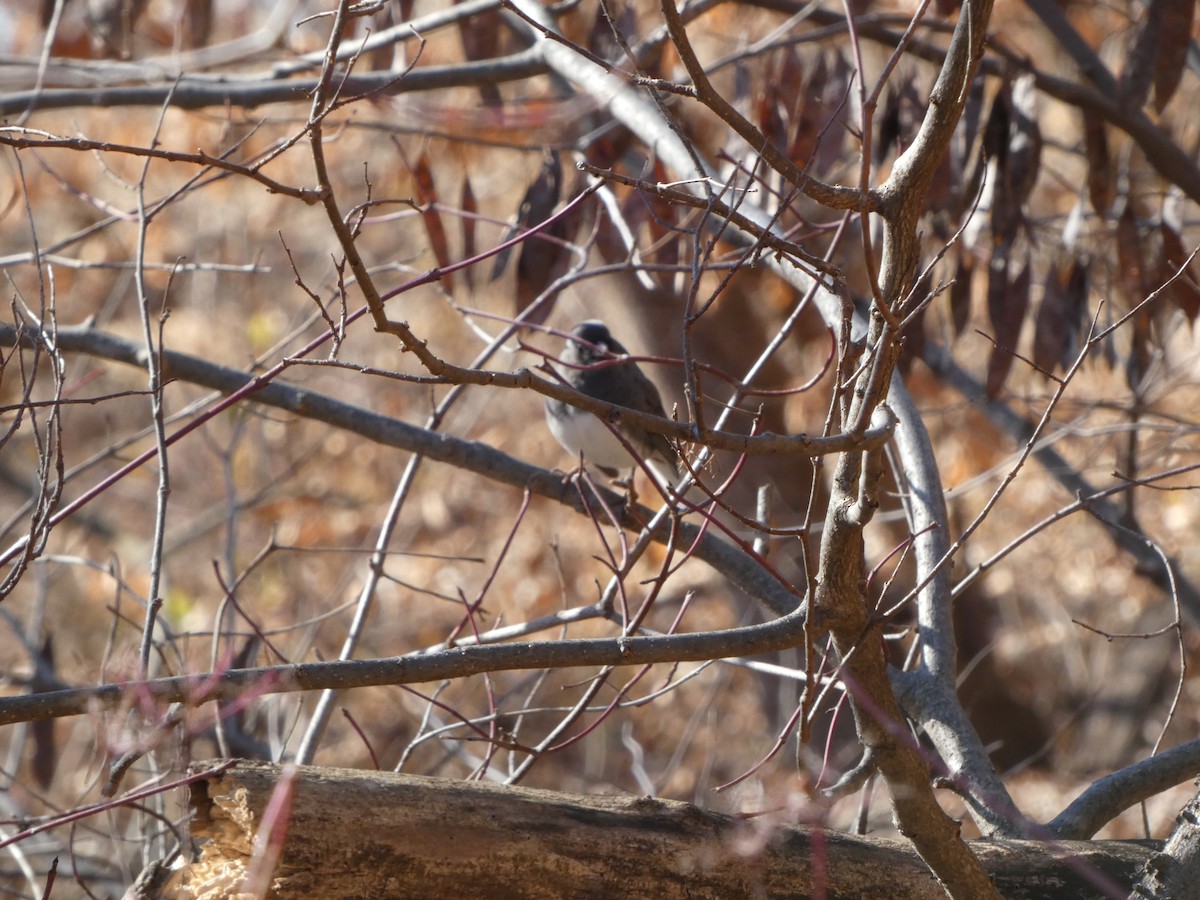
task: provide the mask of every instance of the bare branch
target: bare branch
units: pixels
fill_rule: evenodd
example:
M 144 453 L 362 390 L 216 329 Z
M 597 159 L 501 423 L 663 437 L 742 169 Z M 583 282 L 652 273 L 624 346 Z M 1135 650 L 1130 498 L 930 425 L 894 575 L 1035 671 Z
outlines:
M 155 702 L 196 704 L 233 699 L 248 691 L 264 694 L 331 689 L 339 691 L 368 686 L 411 684 L 508 670 L 590 666 L 621 666 L 717 659 L 726 656 L 753 655 L 793 646 L 804 627 L 805 611 L 800 609 L 762 625 L 686 634 L 567 640 L 509 644 L 473 645 L 384 659 L 304 663 L 107 684 L 0 699 L 0 725 L 83 714 L 96 707 L 114 709 L 138 696 L 152 698 Z

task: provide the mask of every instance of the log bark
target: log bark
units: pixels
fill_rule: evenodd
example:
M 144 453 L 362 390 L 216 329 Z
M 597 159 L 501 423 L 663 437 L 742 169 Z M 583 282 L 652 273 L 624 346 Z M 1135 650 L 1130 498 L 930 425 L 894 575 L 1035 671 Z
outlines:
M 721 815 L 679 802 L 627 796 L 580 796 L 518 787 L 335 768 L 294 767 L 280 857 L 270 879 L 270 897 L 376 898 L 413 896 L 471 898 L 629 898 L 832 897 L 931 900 L 945 896 L 934 877 L 906 842 L 854 836 L 815 828 L 780 825 L 769 819 Z M 254 867 L 260 822 L 282 783 L 284 767 L 258 762 L 240 762 L 228 770 L 191 785 L 192 836 L 202 851 L 159 896 L 216 899 L 244 896 L 243 880 Z M 1130 890 L 1140 865 L 1160 846 L 1152 842 L 1077 842 L 1056 844 L 982 841 L 970 844 L 1005 897 L 1092 898 Z
M 1200 900 L 1200 791 L 1183 809 L 1177 818 L 1174 830 L 1160 852 L 1155 853 L 1148 859 L 1137 885 L 1130 897 L 1142 900 Z

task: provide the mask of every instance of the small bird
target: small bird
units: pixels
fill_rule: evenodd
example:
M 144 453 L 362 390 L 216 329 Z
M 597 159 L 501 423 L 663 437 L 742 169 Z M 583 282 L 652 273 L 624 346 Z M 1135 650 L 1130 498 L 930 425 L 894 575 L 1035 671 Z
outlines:
M 597 320 L 587 320 L 576 325 L 567 341 L 561 358 L 568 368 L 559 373 L 571 387 L 593 398 L 640 412 L 666 417 L 658 389 L 632 360 L 619 358 L 628 356 L 626 349 L 613 337 L 605 324 Z M 549 429 L 562 446 L 577 458 L 580 454 L 608 476 L 615 477 L 623 470 L 632 470 L 636 464 L 629 451 L 613 433 L 612 428 L 595 415 L 556 399 L 547 399 L 545 406 Z M 621 422 L 615 426 L 634 451 L 650 465 L 664 485 L 679 473 L 679 455 L 674 445 L 663 435 Z

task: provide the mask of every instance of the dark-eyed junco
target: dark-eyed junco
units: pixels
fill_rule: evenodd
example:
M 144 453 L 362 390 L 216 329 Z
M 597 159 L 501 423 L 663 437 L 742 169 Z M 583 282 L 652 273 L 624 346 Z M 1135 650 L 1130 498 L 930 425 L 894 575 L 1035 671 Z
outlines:
M 567 365 L 559 372 L 571 387 L 596 399 L 641 412 L 666 417 L 658 389 L 632 360 L 626 359 L 627 351 L 612 335 L 605 324 L 597 320 L 588 320 L 576 325 L 565 345 L 561 360 Z M 615 426 L 633 450 L 653 468 L 664 484 L 680 472 L 678 451 L 667 437 L 622 422 L 612 427 L 596 416 L 558 400 L 547 399 L 546 416 L 549 428 L 560 444 L 577 458 L 581 454 L 589 462 L 611 477 L 633 470 L 636 464 L 629 451 L 612 432 Z

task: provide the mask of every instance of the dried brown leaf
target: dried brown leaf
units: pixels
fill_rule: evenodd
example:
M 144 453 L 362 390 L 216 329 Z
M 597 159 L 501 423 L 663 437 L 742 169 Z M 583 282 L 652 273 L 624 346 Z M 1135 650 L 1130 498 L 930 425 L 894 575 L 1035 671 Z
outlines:
M 1169 4 L 1176 4 L 1182 0 L 1150 0 L 1144 19 L 1132 34 L 1132 45 L 1124 65 L 1118 90 L 1120 100 L 1130 107 L 1139 108 L 1144 105 L 1156 76 L 1158 50 L 1161 38 L 1165 7 Z
M 1195 322 L 1200 313 L 1200 286 L 1195 278 L 1190 266 L 1185 266 L 1189 255 L 1184 246 L 1179 233 L 1166 222 L 1160 222 L 1160 230 L 1162 257 L 1158 272 L 1158 280 L 1165 285 L 1181 268 L 1186 269 L 1167 287 L 1167 294 L 1191 322 Z
M 962 253 L 958 258 L 954 279 L 949 292 L 949 304 L 952 323 L 955 335 L 961 335 L 969 322 L 971 309 L 971 290 L 974 271 L 974 261 L 969 253 Z
M 646 207 L 648 214 L 646 220 L 652 241 L 656 248 L 653 260 L 658 264 L 670 266 L 678 264 L 680 256 L 681 242 L 675 239 L 674 226 L 677 220 L 677 207 L 654 194 L 645 198 L 647 202 Z M 669 180 L 669 173 L 661 161 L 656 161 L 654 169 L 655 182 L 664 182 Z M 669 288 L 675 276 L 671 273 L 663 273 L 657 279 Z
M 901 110 L 901 98 L 897 90 L 888 90 L 884 97 L 883 108 L 876 117 L 877 132 L 872 152 L 873 163 L 877 167 L 882 164 L 891 149 L 897 142 L 900 136 L 902 119 Z
M 1134 393 L 1139 393 L 1144 378 L 1149 369 L 1153 353 L 1152 333 L 1153 315 L 1149 308 L 1142 308 L 1130 320 L 1131 344 L 1129 355 L 1126 360 L 1125 371 L 1127 384 Z
M 1011 103 L 1011 82 L 1004 82 L 992 102 L 984 129 L 982 141 L 983 152 L 988 159 L 1002 160 L 1007 154 L 1009 142 Z
M 206 46 L 211 35 L 213 20 L 213 0 L 186 0 L 184 8 L 181 32 L 183 45 L 188 48 L 196 48 Z
M 392 68 L 396 61 L 397 43 L 389 42 L 364 54 L 363 61 L 359 64 L 372 71 L 386 71 Z M 365 34 L 378 33 L 383 31 L 398 23 L 397 17 L 398 11 L 395 5 L 387 4 L 384 8 L 375 13 L 373 17 L 362 19 L 360 27 Z
M 1099 116 L 1084 108 L 1083 115 L 1085 151 L 1088 167 L 1087 181 L 1089 198 L 1094 209 L 1102 215 L 1107 214 L 1111 208 L 1116 194 L 1116 183 L 1105 123 Z
M 975 205 L 986 160 L 980 150 L 980 131 L 984 106 L 984 79 L 976 78 L 970 89 L 964 109 L 946 157 L 951 162 L 951 178 L 947 187 L 951 204 L 948 208 L 951 219 L 956 222 L 960 221 L 963 215 Z
M 44 789 L 52 783 L 58 760 L 58 756 L 53 719 L 36 720 L 30 724 L 32 742 L 34 749 L 31 770 L 36 782 Z M 47 635 L 39 652 L 31 687 L 31 693 L 39 693 L 52 690 L 59 686 L 55 678 L 55 661 L 52 635 Z
M 1042 300 L 1036 317 L 1033 348 L 1033 360 L 1036 366 L 1049 374 L 1060 368 L 1065 369 L 1070 365 L 1077 346 L 1086 306 L 1087 290 L 1087 266 L 1077 257 L 1069 269 L 1060 269 L 1057 264 L 1052 265 L 1045 279 Z
M 772 78 L 765 86 L 754 103 L 755 112 L 754 116 L 756 124 L 763 135 L 771 144 L 780 149 L 786 148 L 788 144 L 789 130 L 784 107 L 784 96 L 778 84 Z
M 907 374 L 911 369 L 914 361 L 921 358 L 924 352 L 926 343 L 926 319 L 929 305 L 926 301 L 933 289 L 932 271 L 918 283 L 913 292 L 913 302 L 917 304 L 925 304 L 905 327 L 903 334 L 903 343 L 898 365 L 902 374 Z
M 1123 211 L 1118 220 L 1115 234 L 1118 266 L 1120 271 L 1119 281 L 1130 309 L 1141 301 L 1149 292 L 1146 285 L 1144 266 L 1144 252 L 1131 199 L 1126 198 Z
M 995 249 L 989 261 L 987 293 L 987 303 L 988 323 L 999 341 L 998 332 L 1002 326 L 1005 318 L 1004 314 L 1008 287 L 1008 273 L 1010 261 L 1009 253 L 1010 249 L 1009 245 L 1001 245 Z
M 1011 104 L 1009 145 L 1005 170 L 1007 177 L 1007 185 L 1022 205 L 1028 199 L 1038 179 L 1043 141 L 1038 123 L 1037 92 L 1033 75 L 1027 74 L 1019 77 L 1013 84 L 1009 99 Z
M 1023 321 L 1028 307 L 1031 276 L 1031 263 L 1027 254 L 1021 271 L 1010 281 L 1008 277 L 1009 261 L 1007 253 L 998 251 L 994 254 L 989 270 L 988 300 L 989 318 L 992 323 L 995 345 L 989 358 L 985 389 L 988 397 L 993 398 L 999 395 L 1012 367 Z
M 1082 334 L 1087 321 L 1090 274 L 1090 264 L 1087 259 L 1077 257 L 1073 263 L 1066 284 L 1064 305 L 1066 309 L 1068 321 L 1077 337 Z M 1068 356 L 1063 359 L 1064 369 L 1070 362 L 1075 348 L 1069 345 L 1067 349 Z
M 1116 236 L 1118 263 L 1120 270 L 1120 282 L 1129 308 L 1137 306 L 1154 291 L 1153 272 L 1162 256 L 1162 243 L 1157 231 L 1152 234 L 1153 241 L 1145 240 L 1139 229 L 1131 198 L 1126 198 L 1123 212 L 1117 223 Z M 1152 341 L 1153 310 L 1144 306 L 1132 318 L 1129 324 L 1130 344 L 1129 353 L 1125 361 L 1126 380 L 1131 390 L 1138 391 L 1149 366 L 1153 350 Z
M 1176 0 L 1176 2 L 1167 2 L 1162 12 L 1162 22 L 1154 78 L 1155 106 L 1157 111 L 1161 113 L 1177 89 L 1185 69 L 1191 40 L 1196 4 L 1187 0 Z
M 1032 356 L 1035 366 L 1051 374 L 1057 367 L 1063 355 L 1069 335 L 1064 306 L 1065 286 L 1057 264 L 1052 264 L 1044 280 L 1042 298 L 1035 321 Z
M 625 239 L 616 225 L 609 223 L 616 218 L 623 222 L 626 230 L 640 243 L 639 235 L 651 216 L 648 200 L 639 189 L 631 188 L 622 188 L 614 190 L 620 199 L 618 211 L 612 211 L 607 204 L 601 204 L 597 207 L 600 215 L 599 225 L 595 237 L 595 246 L 602 259 L 609 263 L 628 261 L 631 255 Z M 606 160 L 602 165 L 613 166 L 617 165 L 617 154 L 626 148 L 609 144 L 607 137 L 592 148 L 588 155 Z
M 504 31 L 501 20 L 497 12 L 493 10 L 459 20 L 457 24 L 466 60 L 472 61 L 492 59 L 500 56 L 500 39 Z M 484 106 L 498 106 L 501 102 L 500 88 L 495 83 L 480 81 L 477 86 Z
M 90 27 L 90 35 L 94 52 L 109 58 L 129 59 L 132 54 L 132 39 L 139 26 L 139 22 L 147 7 L 147 0 L 92 0 L 87 6 L 87 16 Z
M 919 127 L 925 112 L 926 102 L 918 92 L 915 82 L 911 79 L 892 82 L 893 87 L 888 93 L 888 109 L 884 110 L 892 120 L 881 123 L 880 138 L 886 145 L 873 149 L 873 156 L 877 164 L 882 163 L 889 151 L 894 150 L 894 155 L 898 156 L 906 148 Z
M 561 217 L 521 244 L 517 264 L 517 312 L 521 311 L 543 292 L 565 265 L 569 252 L 562 244 L 567 234 L 567 224 Z M 518 227 L 527 228 L 543 222 L 552 216 L 560 200 L 562 176 L 559 154 L 552 150 L 547 155 L 537 177 L 527 190 L 518 213 Z M 530 321 L 540 322 L 549 311 L 548 306 L 539 316 Z
M 451 259 L 445 227 L 436 206 L 438 197 L 427 153 L 423 153 L 412 169 L 417 196 L 421 209 L 421 214 L 430 242 L 430 247 L 438 266 L 444 269 L 450 265 Z M 453 275 L 447 272 L 442 279 L 447 291 L 453 291 Z
M 1007 82 L 995 97 L 984 134 L 983 145 L 986 157 L 993 162 L 996 180 L 991 211 L 991 227 L 994 244 L 1011 244 L 1015 241 L 1021 221 L 1021 206 L 1025 196 L 1022 191 L 1025 182 L 1030 180 L 1030 163 L 1034 150 L 1028 133 L 1022 134 L 1016 123 L 1016 112 L 1013 100 L 1014 85 Z
M 801 164 L 809 163 L 820 148 L 825 156 L 832 144 L 840 147 L 843 130 L 834 127 L 821 134 L 825 123 L 821 113 L 822 107 L 821 102 L 806 102 L 810 97 L 818 101 L 836 79 L 823 53 L 809 69 L 802 89 L 797 90 L 798 106 L 788 153 L 789 157 Z
M 623 52 L 614 30 L 628 40 L 632 35 L 636 41 L 637 27 L 635 8 L 630 4 L 602 3 L 597 5 L 597 9 L 588 33 L 586 46 L 596 56 L 610 60 L 619 59 Z M 616 22 L 608 19 L 607 10 L 616 7 Z
M 541 170 L 524 195 L 518 211 L 516 221 L 506 231 L 503 240 L 508 241 L 517 235 L 520 231 L 548 218 L 557 204 L 559 195 L 561 176 L 559 157 L 556 151 L 552 150 L 547 153 Z M 492 280 L 498 279 L 504 271 L 513 252 L 511 247 L 495 256 L 491 276 Z
M 460 206 L 463 213 L 461 217 L 463 246 L 463 259 L 471 259 L 477 254 L 476 229 L 478 207 L 469 176 L 464 173 L 461 195 Z M 469 285 L 473 283 L 473 266 L 469 266 L 464 271 L 465 277 Z
M 777 77 L 780 84 L 794 88 L 805 83 L 805 69 L 799 53 L 794 45 L 787 45 L 778 55 L 779 60 Z M 794 90 L 795 98 L 793 106 L 797 106 L 803 99 L 803 91 Z

